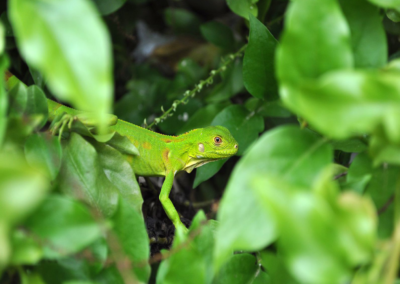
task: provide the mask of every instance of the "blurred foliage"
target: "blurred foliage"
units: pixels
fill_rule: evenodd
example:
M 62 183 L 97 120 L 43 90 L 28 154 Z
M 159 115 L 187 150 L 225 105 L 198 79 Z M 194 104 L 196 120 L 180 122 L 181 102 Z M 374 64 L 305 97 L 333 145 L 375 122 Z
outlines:
M 399 283 L 400 231 L 400 35 L 400 0 L 206 0 L 202 1 L 110 0 L 10 0 L 0 2 L 0 120 L 0 283 L 46 284 L 170 283 L 253 284 L 384 284 Z M 158 200 L 160 178 L 138 179 L 125 156 L 138 154 L 118 133 L 110 140 L 107 130 L 107 111 L 133 124 L 153 127 L 155 131 L 176 136 L 195 128 L 217 125 L 226 126 L 240 144 L 236 157 L 207 164 L 190 175 L 183 173 L 177 177 L 171 197 L 186 224 L 191 224 L 188 235 L 174 229 Z M 46 97 L 88 112 L 97 125 L 95 133 L 83 128 L 59 138 L 50 134 Z

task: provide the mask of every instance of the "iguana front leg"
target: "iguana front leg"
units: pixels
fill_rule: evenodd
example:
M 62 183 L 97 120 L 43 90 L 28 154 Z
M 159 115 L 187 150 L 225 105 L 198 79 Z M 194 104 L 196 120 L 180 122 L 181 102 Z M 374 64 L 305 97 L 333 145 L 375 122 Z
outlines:
M 174 176 L 174 174 L 172 171 L 168 173 L 167 174 L 160 193 L 159 198 L 164 209 L 166 213 L 169 218 L 173 223 L 175 227 L 176 228 L 180 227 L 182 231 L 186 233 L 188 230 L 185 226 L 181 221 L 179 215 L 170 199 L 169 200 L 169 195 L 172 188 Z

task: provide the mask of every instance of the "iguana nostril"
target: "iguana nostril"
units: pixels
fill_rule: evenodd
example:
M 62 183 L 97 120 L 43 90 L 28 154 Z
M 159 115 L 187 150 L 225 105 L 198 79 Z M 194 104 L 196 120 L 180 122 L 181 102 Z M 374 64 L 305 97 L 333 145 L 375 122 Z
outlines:
M 235 149 L 238 149 L 238 145 L 236 143 L 234 146 Z

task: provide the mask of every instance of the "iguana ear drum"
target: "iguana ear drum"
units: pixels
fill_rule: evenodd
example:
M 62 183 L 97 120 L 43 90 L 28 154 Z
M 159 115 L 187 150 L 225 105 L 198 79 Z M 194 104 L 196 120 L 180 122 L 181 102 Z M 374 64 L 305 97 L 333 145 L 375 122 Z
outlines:
M 200 152 L 204 152 L 204 145 L 201 143 L 199 143 L 198 146 L 198 148 Z

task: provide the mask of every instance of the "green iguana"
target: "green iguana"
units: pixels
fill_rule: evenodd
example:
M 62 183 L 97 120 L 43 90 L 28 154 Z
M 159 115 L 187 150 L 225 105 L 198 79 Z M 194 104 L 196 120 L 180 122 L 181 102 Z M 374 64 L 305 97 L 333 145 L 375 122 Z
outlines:
M 179 215 L 169 197 L 173 182 L 174 177 L 178 171 L 185 171 L 189 173 L 194 169 L 210 162 L 230 157 L 237 153 L 238 149 L 238 144 L 229 131 L 229 130 L 221 126 L 212 126 L 193 130 L 184 134 L 177 136 L 170 136 L 159 134 L 130 123 L 120 120 L 115 116 L 111 116 L 109 129 L 127 137 L 134 146 L 138 149 L 139 155 L 131 155 L 125 154 L 125 158 L 132 166 L 136 175 L 143 176 L 166 176 L 160 193 L 159 198 L 166 213 L 176 228 L 180 228 L 186 232 L 186 228 L 181 221 Z M 82 112 L 67 107 L 48 99 L 49 120 L 53 121 L 52 128 L 53 133 L 62 133 L 65 127 L 71 128 L 72 123 L 81 116 Z

